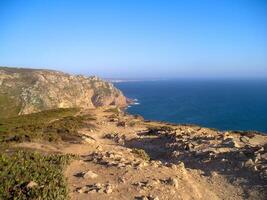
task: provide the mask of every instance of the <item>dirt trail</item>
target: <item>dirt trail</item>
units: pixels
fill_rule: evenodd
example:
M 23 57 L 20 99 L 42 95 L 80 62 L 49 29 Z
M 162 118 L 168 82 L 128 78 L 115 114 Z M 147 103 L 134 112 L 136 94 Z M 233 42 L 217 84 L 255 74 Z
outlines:
M 90 130 L 84 129 L 79 132 L 83 134 L 84 142 L 81 144 L 72 144 L 56 145 L 24 143 L 20 146 L 65 153 L 78 154 L 80 158 L 72 162 L 65 171 L 69 186 L 71 199 L 80 199 L 105 200 L 109 199 L 120 200 L 140 199 L 161 200 L 222 199 L 236 200 L 243 199 L 265 199 L 266 179 L 258 178 L 264 176 L 264 168 L 266 161 L 266 136 L 255 135 L 249 139 L 237 134 L 220 133 L 214 130 L 199 127 L 171 125 L 164 124 L 170 128 L 156 129 L 164 125 L 156 122 L 145 122 L 140 118 L 121 114 L 117 116 L 102 109 L 91 111 L 96 117 L 96 130 Z M 239 159 L 242 149 L 242 152 L 250 151 L 259 157 L 257 162 L 253 160 L 255 170 L 249 170 L 238 165 L 241 163 L 246 165 L 249 158 Z M 152 160 L 147 160 L 138 150 L 136 154 L 135 148 L 145 150 Z M 235 163 L 237 153 L 239 162 Z M 260 151 L 259 146 L 263 147 Z

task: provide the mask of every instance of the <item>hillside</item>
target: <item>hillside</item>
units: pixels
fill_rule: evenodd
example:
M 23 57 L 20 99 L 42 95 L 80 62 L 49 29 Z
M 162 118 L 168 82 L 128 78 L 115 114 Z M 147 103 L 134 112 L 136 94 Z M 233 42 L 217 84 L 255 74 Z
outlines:
M 110 84 L 95 77 L 73 76 L 56 71 L 7 68 L 1 68 L 0 73 L 0 114 L 0 199 L 40 199 L 63 200 L 67 199 L 128 200 L 221 200 L 265 200 L 267 196 L 267 135 L 252 131 L 224 131 L 192 125 L 167 123 L 144 120 L 142 116 L 128 114 L 118 107 L 127 105 L 126 99 L 121 92 Z
M 145 121 L 139 116 L 128 115 L 114 108 L 99 108 L 87 110 L 71 109 L 59 109 L 4 119 L 0 124 L 1 145 L 0 164 L 0 199 L 49 199 L 62 199 L 135 200 L 204 200 L 209 199 L 240 200 L 244 199 L 257 200 L 266 200 L 267 162 L 267 136 L 252 132 L 222 132 L 212 129 L 188 125 L 179 125 L 149 121 Z
M 71 75 L 61 72 L 49 70 L 40 70 L 30 69 L 14 68 L 0 67 L 0 117 L 13 116 L 23 114 L 27 114 L 44 110 L 58 108 L 68 108 L 72 107 L 93 108 L 101 106 L 115 105 L 121 107 L 126 106 L 126 100 L 121 91 L 116 88 L 110 83 L 106 82 L 95 76 L 87 77 L 79 75 L 77 76 Z

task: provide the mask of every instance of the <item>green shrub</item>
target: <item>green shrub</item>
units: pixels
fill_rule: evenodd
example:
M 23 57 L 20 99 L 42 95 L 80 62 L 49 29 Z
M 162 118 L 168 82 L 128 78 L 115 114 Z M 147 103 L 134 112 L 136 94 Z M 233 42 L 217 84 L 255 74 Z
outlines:
M 3 119 L 0 120 L 0 142 L 19 142 L 36 140 L 57 141 L 61 140 L 66 141 L 81 140 L 80 136 L 77 130 L 81 128 L 86 127 L 94 128 L 94 125 L 88 122 L 96 119 L 90 115 L 80 115 L 74 116 L 80 110 L 76 108 L 67 108 L 65 109 L 57 109 L 44 111 L 36 113 Z
M 68 193 L 66 181 L 63 175 L 63 170 L 73 156 L 71 155 L 60 155 L 54 154 L 45 156 L 39 153 L 32 153 L 23 151 L 19 151 L 14 153 L 10 155 L 4 154 L 0 154 L 0 199 L 41 199 L 68 199 Z M 32 180 L 35 184 L 36 182 L 36 186 L 30 188 L 28 185 Z

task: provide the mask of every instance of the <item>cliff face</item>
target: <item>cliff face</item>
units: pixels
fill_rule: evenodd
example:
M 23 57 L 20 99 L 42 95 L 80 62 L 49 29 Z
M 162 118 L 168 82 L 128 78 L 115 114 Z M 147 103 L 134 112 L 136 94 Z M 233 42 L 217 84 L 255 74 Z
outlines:
M 114 87 L 113 84 L 104 81 L 97 77 L 75 76 L 56 71 L 48 70 L 20 69 L 0 67 L 0 113 L 9 113 L 9 115 L 22 114 L 26 114 L 48 109 L 57 108 L 79 107 L 86 108 L 93 108 L 101 106 L 114 105 L 121 107 L 126 106 L 127 103 L 125 98 L 121 91 Z

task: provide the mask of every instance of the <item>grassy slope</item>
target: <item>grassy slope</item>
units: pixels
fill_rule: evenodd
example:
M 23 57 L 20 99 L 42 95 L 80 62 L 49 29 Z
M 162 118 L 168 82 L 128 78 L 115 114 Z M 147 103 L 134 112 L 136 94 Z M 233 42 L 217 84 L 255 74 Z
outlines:
M 85 126 L 91 126 L 89 124 L 85 125 L 84 120 L 93 120 L 94 118 L 89 115 L 77 116 L 73 116 L 80 110 L 76 108 L 67 108 L 65 109 L 57 109 L 49 110 L 31 114 L 8 118 L 4 118 L 0 119 L 0 142 L 20 142 L 25 141 L 44 140 L 52 142 L 53 141 L 61 141 L 78 140 L 79 136 L 77 129 L 81 128 Z
M 29 141 L 47 141 L 51 142 L 72 141 L 80 141 L 80 136 L 77 130 L 83 127 L 88 127 L 93 128 L 94 126 L 87 122 L 95 119 L 90 115 L 76 115 L 80 110 L 76 108 L 69 108 L 67 109 L 55 109 L 32 114 L 0 119 L 0 199 L 67 199 L 67 188 L 63 174 L 63 168 L 68 163 L 70 156 L 66 155 L 56 155 L 52 154 L 48 155 L 26 151 L 21 152 L 11 147 L 18 142 Z M 31 188 L 27 187 L 27 184 L 31 181 L 37 182 L 38 186 Z
M 70 155 L 47 155 L 47 156 L 37 153 L 33 153 L 20 151 L 11 155 L 1 154 L 0 157 L 0 199 L 57 199 L 64 199 L 68 198 L 68 192 L 65 180 L 62 172 L 65 166 L 69 161 L 71 157 Z M 33 187 L 26 187 L 32 180 L 37 185 Z

